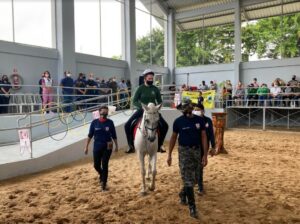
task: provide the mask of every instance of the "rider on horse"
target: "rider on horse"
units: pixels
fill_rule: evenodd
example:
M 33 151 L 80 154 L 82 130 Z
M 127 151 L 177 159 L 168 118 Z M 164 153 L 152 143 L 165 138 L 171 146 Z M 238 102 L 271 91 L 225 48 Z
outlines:
M 128 120 L 125 125 L 125 129 L 127 140 L 129 147 L 126 153 L 132 153 L 135 151 L 133 141 L 133 127 L 137 120 L 142 117 L 144 111 L 143 111 L 141 103 L 148 105 L 148 103 L 153 103 L 157 105 L 162 103 L 162 100 L 160 91 L 157 87 L 153 85 L 154 72 L 150 69 L 146 69 L 143 73 L 144 79 L 144 84 L 140 85 L 137 89 L 134 95 L 132 104 L 138 109 Z M 158 149 L 159 152 L 166 152 L 161 148 L 168 130 L 168 125 L 167 123 L 160 114 L 159 125 L 158 132 L 159 130 Z

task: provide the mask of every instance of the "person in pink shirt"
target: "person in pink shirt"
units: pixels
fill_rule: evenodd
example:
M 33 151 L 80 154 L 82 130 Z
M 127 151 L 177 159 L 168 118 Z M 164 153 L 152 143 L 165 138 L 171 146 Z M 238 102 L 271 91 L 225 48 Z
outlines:
M 49 71 L 45 71 L 44 74 L 44 78 L 42 80 L 42 96 L 43 106 L 43 110 L 46 110 L 47 106 L 48 106 L 49 109 L 51 102 L 52 104 L 53 99 L 52 94 L 53 94 L 52 87 L 52 79 L 50 74 Z

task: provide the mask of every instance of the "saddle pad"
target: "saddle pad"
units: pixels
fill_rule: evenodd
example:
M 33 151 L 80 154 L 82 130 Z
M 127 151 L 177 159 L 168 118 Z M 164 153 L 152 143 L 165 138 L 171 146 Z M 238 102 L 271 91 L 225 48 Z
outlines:
M 140 118 L 134 127 L 133 130 L 133 139 L 135 139 L 136 132 L 140 124 L 141 120 Z

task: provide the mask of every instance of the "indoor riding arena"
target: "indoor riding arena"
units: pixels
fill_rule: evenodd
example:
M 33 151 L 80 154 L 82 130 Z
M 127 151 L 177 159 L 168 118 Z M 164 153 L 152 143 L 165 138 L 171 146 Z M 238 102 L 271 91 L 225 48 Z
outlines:
M 218 0 L 214 1 L 198 0 L 189 1 L 169 0 L 43 0 L 39 1 L 23 0 L 0 0 L 0 213 L 0 224 L 29 223 L 109 223 L 132 224 L 152 223 L 189 224 L 195 223 L 236 224 L 285 224 L 300 223 L 300 41 L 300 2 L 296 0 Z M 182 158 L 178 148 L 183 146 L 182 136 L 187 133 L 201 133 L 205 135 L 196 139 L 187 134 L 189 143 L 199 142 L 202 152 L 206 151 L 203 139 L 207 138 L 208 146 L 207 164 L 203 169 L 203 189 L 199 192 L 196 168 L 182 172 Z M 196 214 L 192 214 L 190 196 L 186 194 L 187 204 L 183 203 L 180 193 L 187 186 L 181 175 L 192 175 Z M 145 174 L 139 138 L 145 143 Z M 200 126 L 190 126 L 193 119 L 201 119 Z M 159 143 L 163 137 L 163 124 L 167 129 L 162 148 Z M 189 104 L 193 110 L 189 116 L 184 107 Z M 197 170 L 203 160 L 196 158 Z M 170 152 L 175 135 L 176 139 L 174 150 Z M 132 118 L 136 118 L 134 137 Z M 157 159 L 156 163 L 148 162 L 152 156 Z M 193 150 L 195 145 L 189 145 L 186 150 Z M 178 129 L 178 120 L 182 121 L 182 127 Z M 150 108 L 152 102 L 158 112 Z M 143 177 L 146 187 L 143 191 Z

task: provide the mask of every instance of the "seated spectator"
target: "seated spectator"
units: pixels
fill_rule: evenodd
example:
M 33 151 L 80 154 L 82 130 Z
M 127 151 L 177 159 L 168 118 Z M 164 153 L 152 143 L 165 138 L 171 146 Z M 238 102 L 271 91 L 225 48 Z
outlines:
M 245 92 L 245 88 L 244 90 L 243 86 L 241 82 L 239 82 L 236 88 L 236 89 L 233 99 L 235 101 L 235 105 L 239 105 L 238 106 L 242 105 L 243 100 L 244 102 Z
M 253 87 L 258 88 L 259 86 L 258 81 L 257 83 L 257 78 L 254 78 L 252 83 L 253 85 Z
M 264 106 L 264 103 L 266 99 L 267 101 L 268 97 L 270 91 L 266 84 L 264 82 L 261 86 L 261 87 L 258 88 L 257 93 L 259 102 L 258 103 L 259 106 Z
M 272 85 L 272 87 L 270 89 L 270 95 L 269 97 L 271 105 L 272 105 L 272 101 L 274 101 L 274 106 L 278 106 L 279 105 L 282 98 L 282 94 L 281 96 L 282 91 L 281 87 L 278 86 L 278 82 L 274 82 Z
M 7 75 L 3 75 L 2 78 L 2 80 L 0 82 L 0 113 L 8 113 L 8 108 L 10 97 L 10 89 L 12 88 L 11 83 L 10 83 Z
M 299 82 L 296 78 L 296 75 L 293 75 L 292 78 L 288 83 L 289 84 L 292 89 L 293 87 L 293 91 L 294 93 L 298 92 L 297 89 L 298 91 L 297 87 Z
M 295 95 L 293 91 L 293 89 L 290 85 L 290 84 L 289 82 L 284 90 L 284 93 L 282 97 L 283 103 L 286 106 L 290 106 L 291 104 L 291 100 L 294 99 Z
M 205 91 L 209 89 L 204 80 L 202 81 L 202 85 L 200 85 L 199 90 L 204 91 Z
M 184 83 L 181 87 L 181 90 L 179 91 L 188 91 L 189 90 L 187 85 L 185 84 Z
M 169 86 L 169 91 L 175 92 L 176 90 L 176 86 L 175 81 L 174 83 L 173 81 L 171 86 Z
M 210 85 L 209 90 L 217 90 L 217 85 L 214 81 L 210 81 Z
M 257 93 L 257 88 L 253 86 L 255 85 L 252 83 L 248 85 L 247 88 L 247 99 L 248 103 L 247 106 L 255 106 L 257 103 L 258 96 Z

